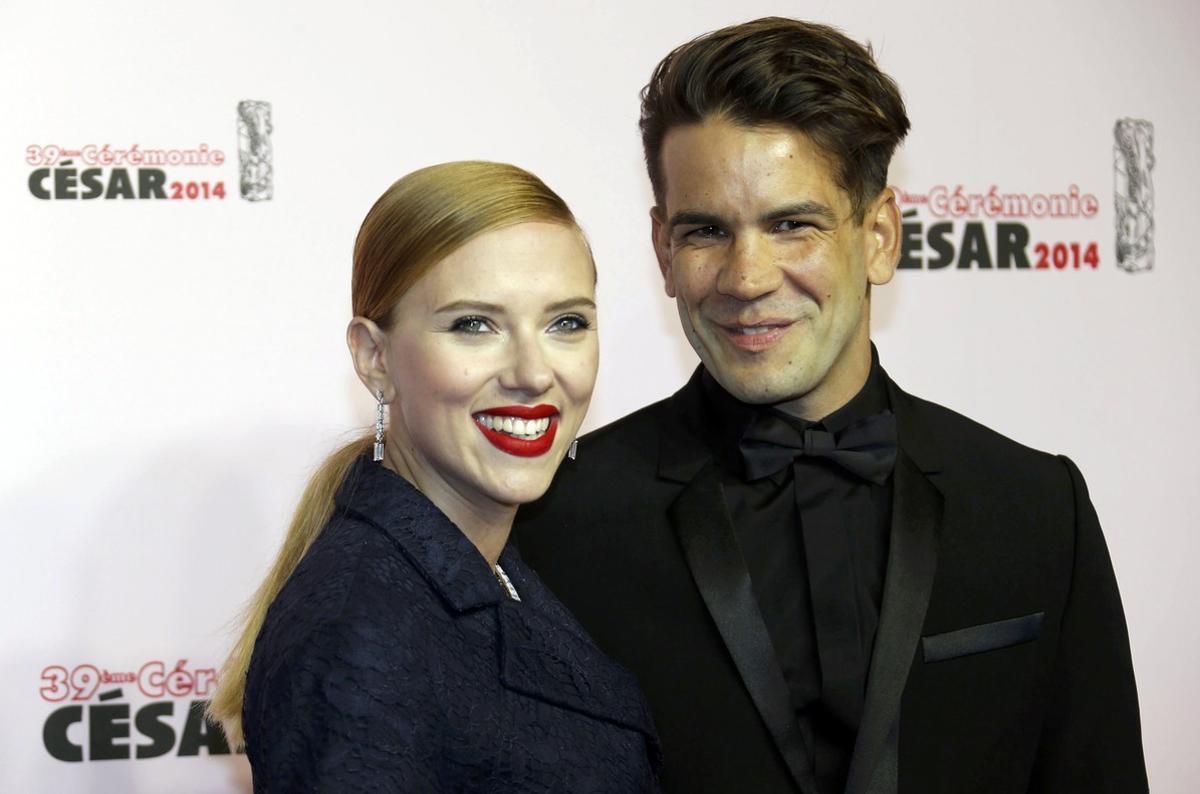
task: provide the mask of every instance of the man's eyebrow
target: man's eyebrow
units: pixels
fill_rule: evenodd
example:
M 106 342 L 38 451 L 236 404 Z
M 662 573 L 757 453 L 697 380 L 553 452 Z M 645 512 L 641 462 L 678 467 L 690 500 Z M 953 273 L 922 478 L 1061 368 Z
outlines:
M 818 216 L 833 226 L 837 224 L 837 219 L 833 210 L 826 205 L 813 201 L 802 201 L 772 210 L 759 218 L 763 224 L 791 217 L 800 216 Z
M 668 222 L 668 228 L 671 229 L 681 225 L 694 225 L 698 226 L 717 225 L 724 225 L 724 220 L 719 216 L 712 213 L 694 210 L 682 210 L 672 215 Z
M 759 221 L 764 224 L 795 216 L 817 216 L 831 225 L 837 225 L 837 216 L 831 208 L 819 202 L 804 200 L 774 209 L 760 216 Z M 683 225 L 706 226 L 710 225 L 723 226 L 727 223 L 725 219 L 714 213 L 695 210 L 681 210 L 669 218 L 668 229 Z

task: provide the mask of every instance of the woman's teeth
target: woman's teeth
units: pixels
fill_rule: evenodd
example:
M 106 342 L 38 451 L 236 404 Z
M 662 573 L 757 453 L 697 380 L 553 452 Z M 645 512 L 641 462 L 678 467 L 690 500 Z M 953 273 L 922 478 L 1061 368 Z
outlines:
M 528 420 L 506 416 L 493 416 L 485 414 L 479 414 L 474 418 L 478 423 L 491 430 L 508 434 L 526 440 L 536 439 L 546 433 L 551 421 L 550 417 Z

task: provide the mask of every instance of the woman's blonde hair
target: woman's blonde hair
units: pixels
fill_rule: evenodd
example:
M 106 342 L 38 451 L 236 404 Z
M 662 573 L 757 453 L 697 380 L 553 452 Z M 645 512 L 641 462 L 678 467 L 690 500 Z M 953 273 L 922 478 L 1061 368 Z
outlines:
M 478 235 L 523 222 L 544 221 L 578 227 L 566 203 L 533 174 L 512 165 L 478 161 L 442 163 L 412 172 L 391 185 L 370 209 L 358 233 L 354 249 L 352 280 L 352 307 L 354 315 L 370 319 L 386 331 L 392 324 L 393 312 L 401 297 L 437 263 Z M 244 626 L 222 670 L 220 682 L 208 707 L 208 716 L 221 724 L 231 745 L 239 748 L 244 742 L 241 720 L 247 673 L 254 646 L 270 605 L 333 514 L 333 498 L 355 460 L 373 447 L 373 436 L 364 436 L 337 450 L 320 465 L 305 488 L 271 570 L 244 609 Z

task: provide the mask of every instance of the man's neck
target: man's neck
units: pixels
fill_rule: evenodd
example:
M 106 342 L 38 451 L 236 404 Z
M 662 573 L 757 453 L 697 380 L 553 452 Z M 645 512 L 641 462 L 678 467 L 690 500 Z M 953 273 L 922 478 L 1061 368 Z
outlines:
M 869 336 L 864 336 L 862 344 L 855 340 L 851 342 L 849 348 L 830 370 L 818 386 L 800 397 L 774 405 L 778 410 L 807 421 L 818 422 L 849 403 L 865 386 L 871 371 L 872 357 Z

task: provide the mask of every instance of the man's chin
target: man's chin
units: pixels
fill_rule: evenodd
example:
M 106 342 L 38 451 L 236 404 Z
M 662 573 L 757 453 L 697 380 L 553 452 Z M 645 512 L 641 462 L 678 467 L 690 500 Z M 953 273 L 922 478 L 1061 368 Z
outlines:
M 768 361 L 760 365 L 733 367 L 720 365 L 715 366 L 710 362 L 705 362 L 705 367 L 723 388 L 733 396 L 742 402 L 759 405 L 781 403 L 797 399 L 807 394 L 811 387 L 804 379 L 795 377 L 785 378 L 780 377 L 779 367 L 768 366 Z

